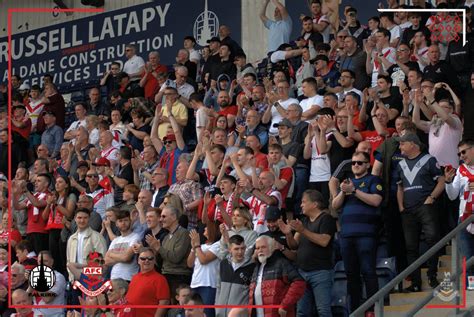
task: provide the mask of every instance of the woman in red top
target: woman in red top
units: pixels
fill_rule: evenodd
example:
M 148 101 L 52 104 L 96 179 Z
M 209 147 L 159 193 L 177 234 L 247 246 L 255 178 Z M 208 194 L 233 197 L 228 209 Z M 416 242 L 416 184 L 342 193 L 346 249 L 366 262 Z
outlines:
M 76 198 L 74 194 L 70 193 L 71 187 L 69 179 L 64 176 L 58 176 L 56 179 L 55 188 L 56 192 L 49 194 L 46 198 L 47 205 L 43 211 L 42 216 L 45 221 L 47 221 L 46 228 L 49 234 L 49 249 L 55 261 L 56 268 L 59 272 L 64 273 L 66 272 L 66 243 L 61 242 L 60 235 L 61 231 L 63 228 L 64 216 L 68 219 L 72 219 L 76 205 Z

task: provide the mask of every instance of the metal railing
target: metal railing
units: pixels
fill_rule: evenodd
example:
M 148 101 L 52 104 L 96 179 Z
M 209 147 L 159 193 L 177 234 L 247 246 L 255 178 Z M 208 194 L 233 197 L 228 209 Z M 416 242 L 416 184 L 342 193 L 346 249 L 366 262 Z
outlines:
M 409 275 L 419 267 L 430 259 L 434 255 L 447 245 L 447 243 L 451 240 L 452 257 L 451 258 L 451 267 L 452 271 L 451 277 L 454 281 L 455 289 L 459 289 L 459 276 L 462 271 L 460 268 L 460 256 L 458 246 L 459 233 L 467 227 L 470 223 L 474 222 L 474 215 L 472 215 L 461 223 L 426 252 L 397 276 L 370 298 L 365 301 L 366 302 L 349 315 L 352 317 L 364 316 L 365 312 L 371 307 L 374 306 L 374 312 L 376 317 L 383 317 L 384 311 L 384 297 L 388 294 Z M 434 296 L 434 292 L 431 292 L 412 308 L 406 315 L 411 317 L 428 303 Z M 474 256 L 466 261 L 466 268 L 474 264 Z M 459 305 L 459 295 L 456 295 L 456 305 Z M 455 308 L 457 314 L 460 308 Z M 436 288 L 438 290 L 441 286 L 441 285 Z

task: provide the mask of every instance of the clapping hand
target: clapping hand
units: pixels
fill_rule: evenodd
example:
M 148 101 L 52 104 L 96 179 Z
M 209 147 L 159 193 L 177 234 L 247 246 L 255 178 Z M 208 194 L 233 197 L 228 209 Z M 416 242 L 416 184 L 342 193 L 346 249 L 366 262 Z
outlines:
M 191 244 L 192 248 L 196 248 L 200 246 L 201 245 L 200 241 L 200 237 L 197 231 L 193 229 L 193 230 L 190 231 L 189 235 L 191 240 Z
M 304 230 L 304 226 L 302 222 L 298 219 L 290 221 L 290 227 L 294 230 L 299 233 L 302 233 Z
M 161 242 L 152 235 L 150 234 L 148 234 L 145 238 L 146 241 L 148 245 L 152 248 L 157 252 L 158 252 L 161 246 Z

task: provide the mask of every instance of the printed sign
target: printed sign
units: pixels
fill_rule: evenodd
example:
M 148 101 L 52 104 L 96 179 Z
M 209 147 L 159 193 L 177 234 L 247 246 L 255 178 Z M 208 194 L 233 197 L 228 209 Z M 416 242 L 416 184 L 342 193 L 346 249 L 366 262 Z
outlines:
M 223 22 L 230 27 L 233 39 L 240 42 L 241 16 L 241 1 L 200 0 L 196 1 L 177 0 L 173 1 L 153 1 L 149 3 L 133 6 L 39 29 L 12 36 L 12 62 L 13 74 L 19 74 L 28 85 L 40 84 L 42 76 L 48 73 L 54 75 L 54 82 L 60 87 L 73 87 L 80 84 L 88 84 L 98 82 L 113 61 L 125 62 L 125 44 L 133 43 L 137 46 L 139 54 L 144 60 L 148 60 L 148 52 L 157 50 L 160 54 L 162 64 L 173 65 L 178 49 L 183 48 L 183 38 L 188 35 L 192 35 L 196 38 L 199 48 L 207 44 L 207 40 L 218 35 L 218 28 Z M 7 70 L 8 55 L 7 50 L 7 37 L 0 39 L 0 82 L 6 82 L 8 77 Z

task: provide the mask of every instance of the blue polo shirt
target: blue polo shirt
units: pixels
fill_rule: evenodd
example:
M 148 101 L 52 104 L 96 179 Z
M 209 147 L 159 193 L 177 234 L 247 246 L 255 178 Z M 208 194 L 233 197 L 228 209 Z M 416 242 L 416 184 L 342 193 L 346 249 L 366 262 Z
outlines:
M 340 219 L 341 227 L 341 237 L 347 238 L 348 237 L 373 236 L 376 234 L 379 217 L 378 207 L 370 206 L 358 198 L 353 194 L 346 196 Z M 356 189 L 365 193 L 383 195 L 382 188 L 382 182 L 380 178 L 370 174 L 368 174 L 363 177 L 358 179 L 352 177 L 351 179 Z

